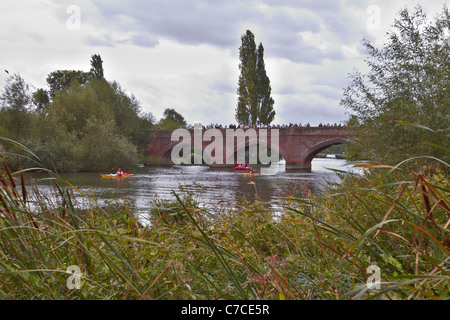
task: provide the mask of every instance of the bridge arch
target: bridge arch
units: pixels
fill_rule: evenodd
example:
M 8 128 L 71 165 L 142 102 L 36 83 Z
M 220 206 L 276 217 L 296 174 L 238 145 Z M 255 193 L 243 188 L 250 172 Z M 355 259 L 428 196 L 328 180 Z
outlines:
M 234 163 L 237 161 L 238 153 L 243 151 L 244 153 L 249 149 L 252 144 L 258 146 L 259 149 L 259 145 L 260 141 L 258 139 L 254 139 L 250 140 L 246 139 L 244 143 L 241 143 L 235 146 L 231 155 L 225 155 L 225 162 L 223 163 Z M 284 158 L 283 153 L 278 146 L 274 146 L 269 142 L 267 142 L 267 146 L 266 147 L 272 151 L 270 152 L 277 152 L 280 156 Z
M 159 158 L 161 158 L 169 161 L 172 162 L 172 151 L 176 145 L 181 148 L 186 147 L 190 149 L 191 164 L 195 164 L 194 162 L 193 155 L 196 149 L 197 149 L 194 145 L 189 142 L 173 142 L 163 149 L 159 155 Z M 203 153 L 204 149 L 203 145 L 202 148 L 198 150 L 202 157 L 202 164 L 204 164 L 210 162 L 208 155 Z
M 162 149 L 158 156 L 159 158 L 170 159 L 171 159 L 171 152 L 174 147 L 180 143 L 181 142 L 172 142 L 164 148 Z M 190 144 L 185 144 L 188 145 Z
M 346 144 L 348 142 L 347 139 L 341 138 L 337 138 L 328 140 L 319 143 L 314 146 L 306 151 L 305 156 L 304 163 L 310 163 L 315 156 L 322 151 L 334 145 L 342 144 Z

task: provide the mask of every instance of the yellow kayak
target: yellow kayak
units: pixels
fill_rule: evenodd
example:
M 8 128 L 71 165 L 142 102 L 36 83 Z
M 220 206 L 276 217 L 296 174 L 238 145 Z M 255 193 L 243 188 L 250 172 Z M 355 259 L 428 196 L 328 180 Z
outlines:
M 133 174 L 129 174 L 125 173 L 120 175 L 116 174 L 100 174 L 102 178 L 117 177 L 117 178 L 128 177 L 133 176 Z
M 243 173 L 243 176 L 255 176 L 259 175 L 259 173 Z

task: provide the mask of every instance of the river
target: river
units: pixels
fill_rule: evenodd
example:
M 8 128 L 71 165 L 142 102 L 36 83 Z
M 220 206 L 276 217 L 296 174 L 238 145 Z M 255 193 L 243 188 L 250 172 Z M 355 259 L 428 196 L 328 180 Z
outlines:
M 240 197 L 244 197 L 250 200 L 259 199 L 266 202 L 271 202 L 275 207 L 281 198 L 289 195 L 304 196 L 308 190 L 313 194 L 320 195 L 327 182 L 339 182 L 339 176 L 328 168 L 346 171 L 355 169 L 344 160 L 340 159 L 317 158 L 312 161 L 312 172 L 286 172 L 283 164 L 279 164 L 279 169 L 277 175 L 248 177 L 230 168 L 216 168 L 205 166 L 140 167 L 124 170 L 128 173 L 133 173 L 132 177 L 120 178 L 101 178 L 99 173 L 71 173 L 61 174 L 61 177 L 84 193 L 96 199 L 99 204 L 103 204 L 109 200 L 118 199 L 129 199 L 138 211 L 145 211 L 152 203 L 155 198 L 170 199 L 175 199 L 172 190 L 181 193 L 180 186 L 185 190 L 194 191 L 195 199 L 206 206 L 217 206 L 221 204 L 233 202 Z M 41 174 L 35 174 L 30 177 L 43 193 L 51 193 L 50 182 Z M 76 203 L 82 206 L 88 204 L 86 198 L 79 196 L 75 193 Z

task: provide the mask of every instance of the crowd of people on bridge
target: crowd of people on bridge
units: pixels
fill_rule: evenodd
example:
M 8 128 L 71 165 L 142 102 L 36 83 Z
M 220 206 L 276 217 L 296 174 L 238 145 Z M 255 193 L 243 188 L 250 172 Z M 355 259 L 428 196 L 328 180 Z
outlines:
M 267 124 L 247 125 L 239 125 L 234 124 L 224 125 L 216 123 L 212 123 L 208 125 L 203 125 L 199 124 L 191 125 L 192 124 L 187 125 L 187 129 L 193 129 L 199 126 L 203 129 L 233 129 L 244 128 L 242 129 L 249 128 L 281 128 L 304 127 L 311 127 L 309 122 L 305 124 L 299 123 L 280 124 L 274 125 L 276 124 L 272 124 L 265 125 Z M 341 127 L 345 126 L 340 123 L 336 123 L 332 124 L 328 123 L 319 123 L 318 127 Z

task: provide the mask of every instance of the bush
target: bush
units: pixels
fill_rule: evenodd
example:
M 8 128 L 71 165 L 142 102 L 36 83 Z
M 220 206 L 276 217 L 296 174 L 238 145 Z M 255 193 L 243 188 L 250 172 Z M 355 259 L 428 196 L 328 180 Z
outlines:
M 92 116 L 87 121 L 85 130 L 86 132 L 80 141 L 77 152 L 78 165 L 81 170 L 90 171 L 112 170 L 121 167 L 134 166 L 137 162 L 137 148 L 124 137 L 117 133 L 115 125 L 113 121 L 102 122 Z

